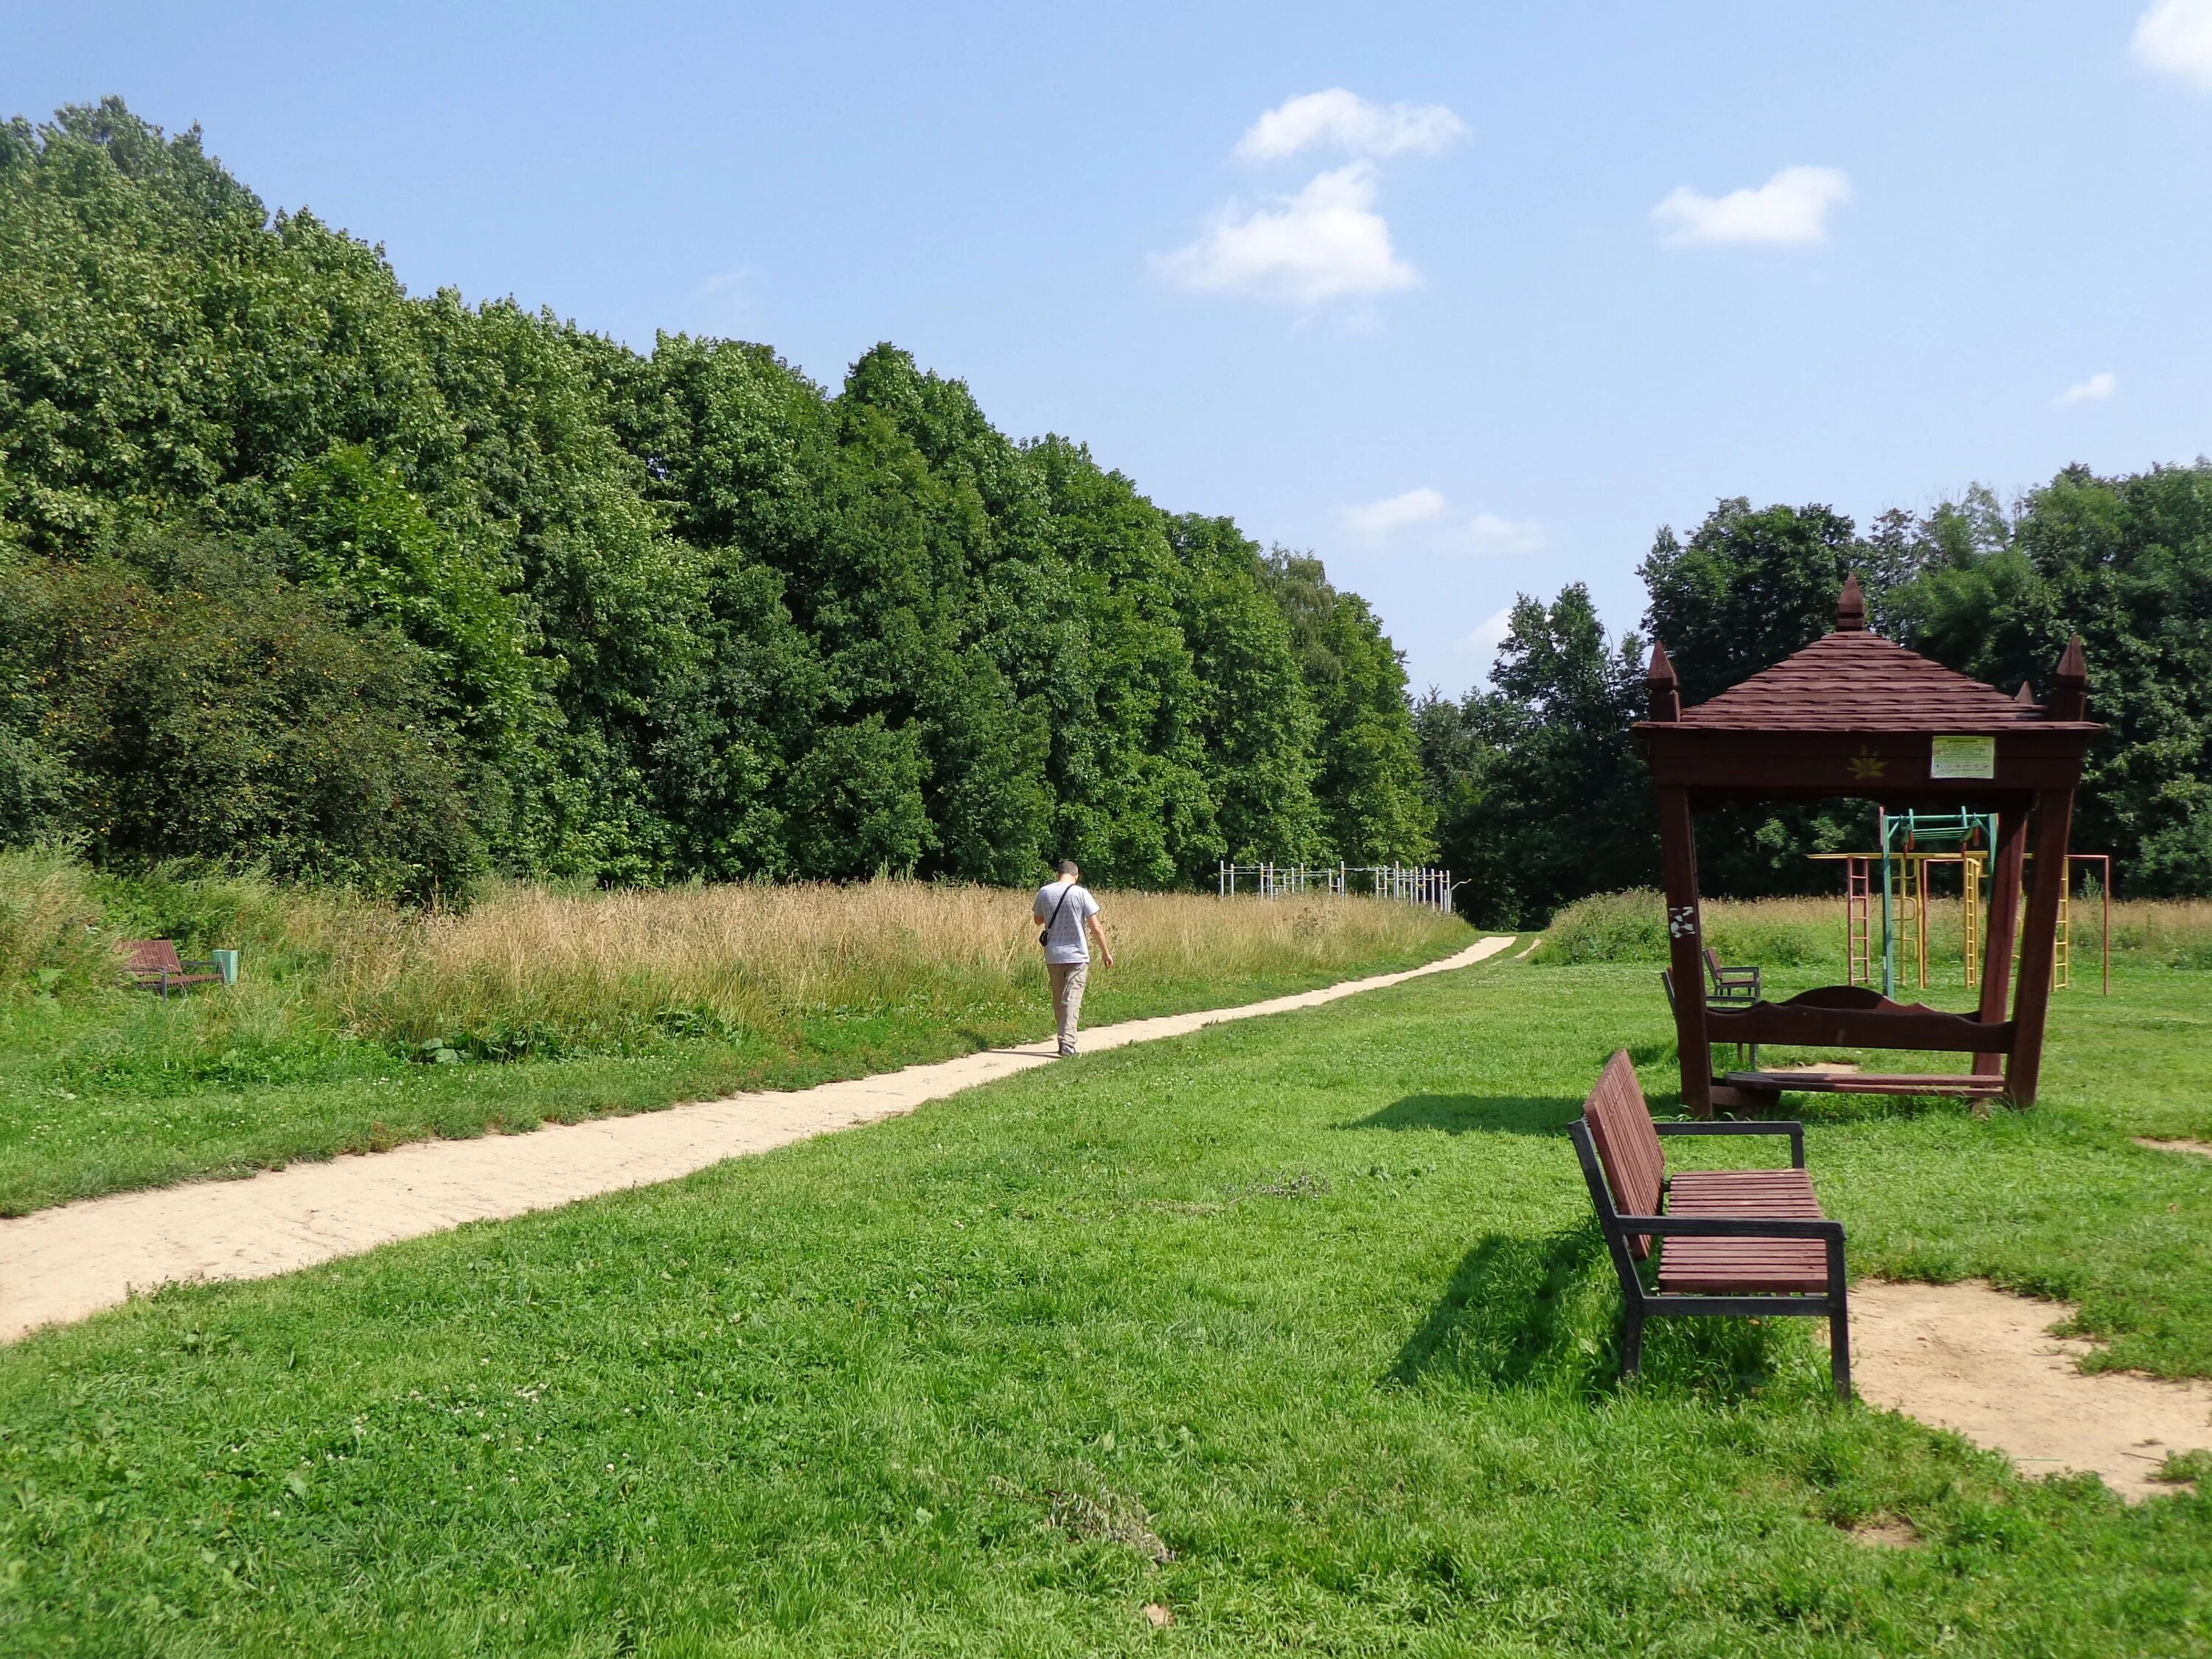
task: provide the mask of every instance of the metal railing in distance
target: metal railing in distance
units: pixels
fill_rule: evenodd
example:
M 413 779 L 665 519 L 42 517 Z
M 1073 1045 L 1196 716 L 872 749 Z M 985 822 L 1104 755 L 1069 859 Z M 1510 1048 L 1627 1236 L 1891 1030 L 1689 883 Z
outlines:
M 1263 898 L 1312 895 L 1376 897 L 1449 913 L 1455 885 L 1448 869 L 1398 865 L 1365 866 L 1263 863 L 1246 865 L 1224 861 L 1218 866 L 1218 893 L 1224 897 L 1247 894 Z

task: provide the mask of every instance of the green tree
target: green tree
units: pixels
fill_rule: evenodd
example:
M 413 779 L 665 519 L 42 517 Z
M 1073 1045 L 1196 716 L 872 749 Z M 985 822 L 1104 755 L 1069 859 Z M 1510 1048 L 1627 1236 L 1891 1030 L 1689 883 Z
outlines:
M 1844 580 L 1857 570 L 1877 623 L 1887 615 L 1888 582 L 1911 569 L 1923 553 L 1912 537 L 1899 540 L 1894 515 L 1878 526 L 1879 547 L 1856 538 L 1852 520 L 1824 506 L 1752 507 L 1746 497 L 1721 501 L 1684 544 L 1662 526 L 1639 570 L 1648 590 L 1644 629 L 1662 641 L 1681 678 L 1684 703 L 1702 702 L 1796 652 L 1831 630 Z M 1700 875 L 1706 891 L 1744 896 L 1822 890 L 1830 875 L 1808 854 L 1870 845 L 1872 809 L 1858 803 L 1728 805 L 1705 815 L 1700 826 Z
M 1476 842 L 1487 856 L 1469 869 L 1479 883 L 1492 883 L 1523 924 L 1532 924 L 1581 894 L 1647 884 L 1656 876 L 1656 814 L 1647 772 L 1635 750 L 1631 725 L 1643 712 L 1645 646 L 1632 631 L 1609 644 L 1586 586 L 1577 583 L 1565 588 L 1548 608 L 1528 595 L 1518 598 L 1491 676 L 1495 693 L 1475 709 L 1480 733 L 1499 755 L 1490 773 L 1490 810 Z
M 760 344 L 665 335 L 648 356 L 505 301 L 471 307 L 450 289 L 410 298 L 378 251 L 302 212 L 271 214 L 188 133 L 171 138 L 113 101 L 0 129 L 0 553 L 47 579 L 135 583 L 145 616 L 191 611 L 181 547 L 218 545 L 234 568 L 226 589 L 349 635 L 354 678 L 420 739 L 416 782 L 447 768 L 472 851 L 457 855 L 442 807 L 391 819 L 419 848 L 377 842 L 356 861 L 384 884 L 440 886 L 479 859 L 491 868 L 615 882 L 896 869 L 973 879 L 1026 881 L 1052 854 L 1079 855 L 1102 880 L 1158 886 L 1206 879 L 1220 855 L 1417 859 L 1429 824 L 1399 663 L 1370 612 L 1310 565 L 1310 617 L 1227 520 L 1170 516 L 1073 441 L 1013 442 L 991 427 L 966 387 L 884 344 L 861 356 L 834 398 Z M 0 836 L 41 834 L 100 759 L 85 742 L 57 747 L 38 684 L 19 674 L 0 689 Z M 301 832 L 248 815 L 229 850 L 329 873 L 354 831 Z M 67 645 L 15 635 L 23 662 Z
M 1277 548 L 1265 563 L 1268 588 L 1289 625 L 1301 672 L 1316 709 L 1319 727 L 1316 792 L 1321 805 L 1325 843 L 1338 860 L 1359 866 L 1424 862 L 1435 853 L 1433 807 L 1421 768 L 1402 660 L 1364 599 L 1331 586 L 1319 560 Z
M 1202 690 L 1199 721 L 1225 857 L 1238 862 L 1319 862 L 1328 855 L 1316 788 L 1320 721 L 1292 647 L 1289 621 L 1267 592 L 1261 550 L 1229 520 L 1192 514 L 1172 520 L 1170 537 L 1189 579 L 1182 602 L 1182 625 Z
M 1943 543 L 1943 531 L 1961 514 L 1956 507 L 1940 507 L 1918 530 L 1936 550 L 1894 601 L 1906 642 L 1961 671 L 2008 688 L 2026 682 L 2039 696 L 2069 636 L 2081 635 L 2092 672 L 2091 715 L 2108 727 L 2093 744 L 2076 812 L 2075 846 L 2113 853 L 2124 890 L 2148 896 L 2212 893 L 2212 462 L 2112 478 L 2070 467 L 2028 497 L 2016 522 L 1987 525 L 1973 541 Z
M 879 715 L 868 715 L 856 725 L 828 728 L 793 769 L 790 795 L 790 844 L 798 874 L 833 878 L 912 873 L 933 838 L 921 787 L 924 765 L 915 727 L 889 728 Z
M 52 826 L 106 861 L 141 862 L 174 855 L 228 860 L 244 848 L 280 875 L 347 881 L 416 899 L 465 890 L 481 866 L 458 766 L 433 719 L 420 654 L 388 630 L 350 626 L 329 599 L 267 574 L 247 551 L 213 544 L 187 544 L 166 550 L 177 580 L 165 592 L 119 562 L 26 564 L 7 572 L 0 594 L 0 678 L 40 686 L 40 744 L 61 763 Z
M 1702 702 L 1801 648 L 1832 629 L 1843 582 L 1863 554 L 1851 520 L 1823 506 L 1753 507 L 1740 497 L 1720 502 L 1684 543 L 1662 526 L 1638 573 L 1645 583 L 1649 602 L 1643 623 L 1647 635 L 1662 640 L 1681 678 L 1684 703 Z

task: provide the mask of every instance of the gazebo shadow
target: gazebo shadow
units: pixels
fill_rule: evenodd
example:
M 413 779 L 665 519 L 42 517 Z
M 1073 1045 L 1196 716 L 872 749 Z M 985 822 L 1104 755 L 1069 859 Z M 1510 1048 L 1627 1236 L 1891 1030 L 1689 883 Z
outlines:
M 1345 1129 L 1439 1130 L 1452 1134 L 1479 1133 L 1547 1136 L 1559 1133 L 1581 1109 L 1581 1101 L 1556 1097 L 1419 1094 L 1404 1097 L 1365 1117 L 1337 1125 Z

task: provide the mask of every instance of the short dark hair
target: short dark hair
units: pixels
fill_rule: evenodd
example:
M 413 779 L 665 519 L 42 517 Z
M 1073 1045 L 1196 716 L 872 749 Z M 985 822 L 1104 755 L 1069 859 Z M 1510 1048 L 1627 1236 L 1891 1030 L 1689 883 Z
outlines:
M 1079 873 L 1079 867 L 1073 860 L 1062 858 L 1056 866 L 1056 872 L 1063 876 L 1073 876 Z

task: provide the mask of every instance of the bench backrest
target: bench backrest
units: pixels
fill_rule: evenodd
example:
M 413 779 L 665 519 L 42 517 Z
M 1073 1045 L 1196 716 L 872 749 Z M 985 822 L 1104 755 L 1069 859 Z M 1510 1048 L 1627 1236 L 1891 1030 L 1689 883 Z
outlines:
M 152 977 L 166 974 L 173 977 L 182 977 L 184 970 L 174 941 L 164 939 L 120 941 L 115 948 L 125 956 L 127 969 L 134 975 Z
M 1617 1211 L 1621 1213 L 1648 1216 L 1660 1214 L 1665 1176 L 1664 1154 L 1628 1052 L 1620 1049 L 1611 1057 L 1598 1084 L 1586 1100 L 1584 1116 Z M 1649 1237 L 1633 1236 L 1628 1243 L 1638 1258 L 1648 1256 L 1651 1247 Z

